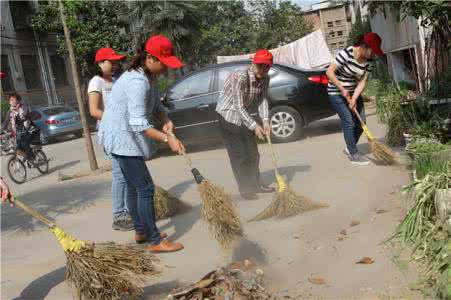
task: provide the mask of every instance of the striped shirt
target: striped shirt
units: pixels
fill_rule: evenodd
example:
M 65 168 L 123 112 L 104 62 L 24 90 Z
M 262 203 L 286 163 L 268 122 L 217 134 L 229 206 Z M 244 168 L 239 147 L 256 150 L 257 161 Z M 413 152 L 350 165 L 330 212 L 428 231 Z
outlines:
M 250 115 L 248 111 L 252 104 L 258 105 L 258 110 L 260 118 L 265 121 L 269 119 L 268 89 L 269 85 L 269 76 L 263 79 L 258 80 L 250 67 L 248 70 L 242 71 L 236 71 L 229 75 L 224 84 L 224 89 L 216 107 L 216 111 L 228 122 L 232 123 L 239 126 L 243 125 L 253 131 L 257 126 L 257 123 Z
M 336 77 L 341 83 L 344 89 L 348 91 L 352 94 L 361 78 L 365 75 L 366 72 L 371 72 L 374 67 L 371 60 L 367 62 L 363 63 L 358 63 L 354 56 L 353 49 L 353 45 L 345 49 L 341 50 L 337 55 L 334 62 L 337 66 L 335 73 Z M 328 95 L 341 95 L 340 91 L 335 84 L 331 81 L 329 81 L 328 88 Z

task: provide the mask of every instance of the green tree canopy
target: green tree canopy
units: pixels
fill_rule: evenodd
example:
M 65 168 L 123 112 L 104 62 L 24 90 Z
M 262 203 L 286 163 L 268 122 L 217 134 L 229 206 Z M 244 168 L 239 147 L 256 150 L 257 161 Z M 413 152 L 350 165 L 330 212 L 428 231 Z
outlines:
M 131 37 L 126 32 L 127 24 L 119 12 L 126 11 L 127 8 L 125 3 L 118 1 L 93 1 L 71 0 L 69 1 L 64 1 L 68 28 L 70 29 L 75 53 L 82 77 L 85 78 L 93 73 L 95 69 L 94 62 L 95 54 L 98 49 L 102 47 L 111 47 L 120 52 L 130 49 L 130 43 Z M 58 1 L 41 1 L 39 4 L 39 10 L 37 14 L 33 16 L 31 24 L 34 30 L 41 35 L 45 35 L 50 32 L 57 33 L 57 39 L 59 47 L 58 52 L 64 56 L 67 52 L 63 30 L 58 11 Z

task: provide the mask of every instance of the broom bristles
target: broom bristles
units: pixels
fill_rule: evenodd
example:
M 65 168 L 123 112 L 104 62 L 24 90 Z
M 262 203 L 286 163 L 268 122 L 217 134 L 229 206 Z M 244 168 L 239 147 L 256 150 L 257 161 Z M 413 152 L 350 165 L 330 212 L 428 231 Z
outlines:
M 288 187 L 285 191 L 276 193 L 270 205 L 261 212 L 256 216 L 249 221 L 258 221 L 274 217 L 277 219 L 282 219 L 294 216 L 302 213 L 308 211 L 329 207 L 329 204 L 315 202 L 309 198 L 304 196 L 298 195 L 292 190 Z
M 203 180 L 198 186 L 198 188 L 202 202 L 201 214 L 202 218 L 208 225 L 210 232 L 219 243 L 222 249 L 229 249 L 237 239 L 243 236 L 243 232 L 240 220 L 237 214 L 231 198 L 228 194 L 225 193 L 224 189 L 217 186 L 207 180 Z
M 155 188 L 154 204 L 155 210 L 155 215 L 157 220 L 162 220 L 184 212 L 189 209 L 189 205 L 186 204 L 178 198 L 171 194 L 167 191 L 161 187 L 156 185 Z
M 162 273 L 157 266 L 159 261 L 156 257 L 144 249 L 126 245 L 120 245 L 111 242 L 107 243 L 91 244 L 79 252 L 65 252 L 67 259 L 67 265 L 66 278 L 72 286 L 78 290 L 82 299 L 104 299 L 109 300 L 126 298 L 129 299 L 137 299 L 142 293 L 142 287 L 145 276 L 154 276 Z
M 370 144 L 373 155 L 378 162 L 382 164 L 391 165 L 396 163 L 397 161 L 395 153 L 388 147 L 384 144 L 376 140 L 370 140 Z

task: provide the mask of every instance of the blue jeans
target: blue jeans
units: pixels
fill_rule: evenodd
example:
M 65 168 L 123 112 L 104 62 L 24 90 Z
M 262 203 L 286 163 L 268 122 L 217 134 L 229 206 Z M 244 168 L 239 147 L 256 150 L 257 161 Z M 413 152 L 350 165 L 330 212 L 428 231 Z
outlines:
M 357 146 L 356 146 L 363 131 L 361 124 L 356 115 L 351 111 L 345 98 L 340 95 L 329 95 L 329 100 L 332 106 L 338 114 L 340 118 L 344 136 L 344 137 L 348 150 L 352 156 L 358 152 Z M 366 120 L 365 116 L 364 105 L 362 97 L 359 97 L 357 101 L 357 110 L 364 121 Z
M 161 240 L 159 231 L 155 222 L 156 220 L 154 206 L 154 185 L 150 174 L 148 170 L 143 157 L 129 156 L 121 156 L 113 154 L 113 158 L 117 161 L 126 181 L 127 202 L 130 214 L 134 224 L 135 231 L 140 234 L 145 234 L 149 242 L 154 245 L 159 244 Z
M 126 181 L 119 164 L 119 162 L 113 155 L 112 160 L 112 207 L 113 217 L 116 218 L 128 214 L 127 200 L 127 185 Z

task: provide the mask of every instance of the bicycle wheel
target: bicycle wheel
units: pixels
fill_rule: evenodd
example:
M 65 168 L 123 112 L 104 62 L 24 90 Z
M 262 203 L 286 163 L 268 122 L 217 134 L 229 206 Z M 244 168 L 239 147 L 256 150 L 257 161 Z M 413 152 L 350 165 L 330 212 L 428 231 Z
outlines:
M 36 167 L 41 174 L 47 174 L 49 170 L 49 165 L 48 160 L 45 154 L 42 150 L 36 150 L 35 153 L 35 161 Z
M 7 163 L 8 169 L 8 173 L 12 181 L 18 184 L 21 184 L 25 182 L 27 178 L 27 172 L 25 164 L 16 156 L 14 154 L 8 161 L 8 165 Z

